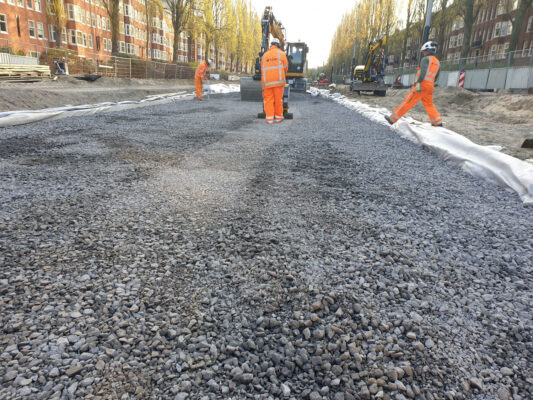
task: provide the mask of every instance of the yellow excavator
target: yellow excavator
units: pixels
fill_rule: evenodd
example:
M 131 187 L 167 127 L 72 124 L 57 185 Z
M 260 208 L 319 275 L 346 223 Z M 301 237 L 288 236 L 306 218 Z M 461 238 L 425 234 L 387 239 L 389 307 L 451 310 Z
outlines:
M 386 96 L 387 85 L 384 82 L 385 58 L 384 48 L 387 41 L 387 36 L 385 35 L 380 39 L 372 41 L 369 45 L 368 52 L 365 60 L 365 64 L 357 66 L 353 69 L 350 86 L 350 90 L 360 94 L 360 92 L 372 92 L 378 96 Z
M 261 59 L 263 55 L 269 48 L 270 40 L 270 36 L 278 39 L 287 56 L 289 63 L 288 71 L 286 75 L 287 83 L 285 88 L 283 97 L 284 115 L 285 119 L 292 119 L 292 114 L 288 112 L 288 101 L 291 90 L 305 93 L 307 89 L 307 63 L 306 59 L 308 51 L 308 46 L 303 42 L 285 42 L 285 29 L 280 21 L 276 20 L 271 7 L 265 8 L 262 20 L 262 34 L 261 49 L 255 63 L 255 69 L 253 77 L 249 78 L 241 78 L 240 85 L 241 100 L 250 101 L 262 101 L 261 68 Z M 258 114 L 258 118 L 264 118 L 264 112 Z

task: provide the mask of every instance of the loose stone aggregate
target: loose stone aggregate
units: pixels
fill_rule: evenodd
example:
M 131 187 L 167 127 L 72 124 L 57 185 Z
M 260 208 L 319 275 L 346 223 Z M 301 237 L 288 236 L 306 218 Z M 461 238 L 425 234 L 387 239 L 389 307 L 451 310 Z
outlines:
M 528 399 L 533 397 L 532 325 L 533 209 L 523 207 L 514 194 L 470 176 L 372 122 L 329 101 L 293 94 L 291 106 L 296 118 L 271 127 L 254 118 L 261 105 L 241 102 L 236 94 L 201 102 L 186 101 L 87 117 L 66 119 L 0 130 L 0 329 L 0 398 L 181 399 Z

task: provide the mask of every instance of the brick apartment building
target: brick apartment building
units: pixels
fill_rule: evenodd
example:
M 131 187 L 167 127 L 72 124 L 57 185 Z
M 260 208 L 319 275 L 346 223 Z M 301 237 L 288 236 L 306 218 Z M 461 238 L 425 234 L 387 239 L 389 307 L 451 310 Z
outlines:
M 0 49 L 10 49 L 36 58 L 47 49 L 55 47 L 55 35 L 59 34 L 48 22 L 46 14 L 46 0 L 0 0 Z M 67 20 L 62 32 L 62 45 L 76 52 L 82 57 L 93 60 L 101 60 L 109 58 L 112 50 L 110 20 L 101 0 L 63 0 Z M 144 3 L 136 0 L 127 0 L 121 3 L 120 18 L 120 33 L 119 52 L 137 57 L 163 61 L 172 61 L 173 32 L 170 14 L 166 9 L 162 18 L 152 18 L 152 36 L 147 38 L 147 27 Z M 194 40 L 185 32 L 181 32 L 178 54 L 178 62 L 185 63 L 205 60 L 205 46 L 201 45 L 204 39 Z M 224 69 L 225 63 L 222 55 L 218 66 Z
M 498 1 L 489 1 L 485 7 L 480 11 L 473 27 L 471 39 L 471 46 L 468 56 L 469 58 L 489 56 L 493 56 L 501 58 L 505 57 L 510 45 L 512 30 L 512 22 L 516 13 L 516 8 L 519 1 L 515 1 L 512 11 L 506 10 L 502 2 Z M 464 39 L 464 24 L 462 18 L 457 17 L 447 33 L 444 45 L 445 52 L 443 57 L 447 60 L 458 60 L 460 57 L 461 49 Z M 522 52 L 516 54 L 515 58 L 521 56 L 526 57 L 530 56 L 533 51 L 533 7 L 529 7 L 524 17 L 516 51 Z

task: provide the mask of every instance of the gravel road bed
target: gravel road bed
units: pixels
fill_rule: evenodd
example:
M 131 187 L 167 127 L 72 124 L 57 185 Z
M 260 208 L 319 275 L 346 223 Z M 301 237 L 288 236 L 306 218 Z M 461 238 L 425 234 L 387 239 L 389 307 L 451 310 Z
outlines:
M 271 127 L 253 117 L 261 105 L 241 102 L 235 93 L 201 102 L 185 101 L 112 113 L 47 122 L 0 130 L 0 398 L 201 399 L 531 399 L 533 395 L 532 312 L 533 208 L 523 207 L 517 195 L 468 175 L 361 116 L 327 100 L 295 95 L 291 104 L 296 119 Z

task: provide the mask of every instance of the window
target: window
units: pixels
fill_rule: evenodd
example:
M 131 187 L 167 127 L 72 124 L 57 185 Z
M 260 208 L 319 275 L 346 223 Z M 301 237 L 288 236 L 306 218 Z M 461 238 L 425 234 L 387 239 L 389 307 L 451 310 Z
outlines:
M 33 0 L 26 0 L 26 7 L 29 9 L 33 9 Z
M 44 30 L 43 23 L 39 22 L 37 24 L 37 30 L 38 38 L 42 40 L 43 38 L 44 40 Z
M 35 38 L 35 22 L 31 20 L 28 20 L 29 35 L 31 38 Z
M 28 51 L 28 56 L 30 57 L 39 58 L 40 54 L 39 52 L 33 51 Z
M 97 24 L 96 26 L 96 15 L 93 13 L 91 13 L 91 19 L 92 27 L 96 28 Z
M 456 45 L 457 47 L 462 46 L 463 42 L 464 34 L 462 33 L 457 36 L 457 40 Z
M 496 14 L 497 16 L 501 15 L 505 13 L 505 8 L 501 1 L 497 6 L 496 9 Z
M 493 37 L 499 37 L 501 34 L 501 22 L 497 22 L 494 27 L 493 32 Z
M 512 29 L 512 25 L 511 21 L 506 21 L 502 22 L 501 36 L 504 36 L 511 35 Z
M 36 11 L 40 12 L 42 11 L 41 4 L 41 0 L 35 0 L 34 3 L 35 12 Z
M 99 15 L 97 15 L 97 28 L 100 29 L 101 29 L 102 25 L 102 17 Z
M 121 53 L 125 53 L 126 51 L 126 49 L 125 42 L 121 41 L 119 43 L 119 52 Z
M 49 35 L 49 40 L 53 42 L 57 41 L 56 40 L 55 31 L 55 27 L 52 25 L 48 25 Z
M 67 4 L 67 11 L 68 19 L 71 20 L 75 20 L 75 6 L 72 4 Z
M 492 55 L 496 54 L 498 50 L 498 46 L 496 45 L 492 45 L 490 50 L 490 54 Z
M 24 0 L 17 0 L 17 5 L 20 7 L 24 7 Z
M 7 20 L 7 18 L 5 14 L 0 14 L 0 32 L 4 33 L 8 33 Z
M 110 19 L 106 19 L 106 30 L 109 31 L 111 30 Z
M 76 31 L 76 41 L 78 45 L 80 45 L 85 46 L 84 36 L 85 34 L 81 31 Z
M 100 36 L 96 36 L 96 50 L 99 51 L 100 49 Z
M 76 44 L 76 31 L 74 30 L 69 30 L 69 42 L 72 44 Z
M 62 30 L 62 43 L 67 43 L 67 32 L 66 27 L 63 27 Z
M 527 53 L 528 41 L 524 41 L 523 43 L 522 50 L 522 57 L 526 57 L 528 55 Z
M 532 30 L 533 20 L 533 15 L 531 16 L 529 16 L 527 26 L 526 32 L 530 32 Z

